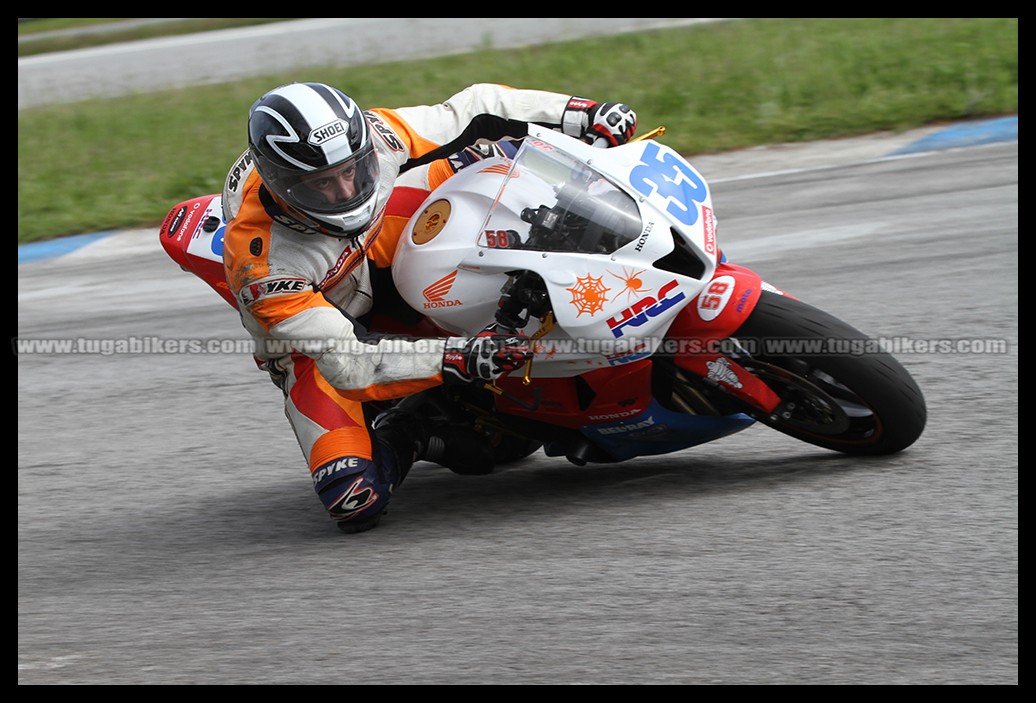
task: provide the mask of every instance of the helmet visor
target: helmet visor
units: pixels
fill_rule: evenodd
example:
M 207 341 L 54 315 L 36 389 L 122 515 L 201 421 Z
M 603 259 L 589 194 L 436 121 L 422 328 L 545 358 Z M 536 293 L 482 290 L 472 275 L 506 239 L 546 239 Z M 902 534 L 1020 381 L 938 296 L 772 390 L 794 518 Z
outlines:
M 378 161 L 371 142 L 359 151 L 345 160 L 329 166 L 300 174 L 297 170 L 282 171 L 274 166 L 274 173 L 262 174 L 269 187 L 290 205 L 303 211 L 324 214 L 335 214 L 346 213 L 366 204 L 376 192 L 379 178 Z

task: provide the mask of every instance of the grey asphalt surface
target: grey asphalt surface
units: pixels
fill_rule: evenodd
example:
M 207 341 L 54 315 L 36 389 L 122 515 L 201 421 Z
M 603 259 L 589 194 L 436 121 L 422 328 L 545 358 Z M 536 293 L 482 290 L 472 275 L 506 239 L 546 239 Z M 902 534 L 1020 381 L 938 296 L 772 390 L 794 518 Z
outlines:
M 925 132 L 715 155 L 695 162 L 713 185 L 720 244 L 733 260 L 874 336 L 901 341 L 900 361 L 915 375 L 929 402 L 929 427 L 916 445 L 896 456 L 864 460 L 819 450 L 761 427 L 679 454 L 582 469 L 541 455 L 490 476 L 464 477 L 420 463 L 399 492 L 381 528 L 350 538 L 338 533 L 322 511 L 280 407 L 279 393 L 242 354 L 19 354 L 18 684 L 1018 684 L 1018 142 L 888 156 Z M 235 313 L 211 291 L 165 258 L 154 231 L 121 233 L 67 255 L 19 265 L 18 336 L 22 339 L 245 339 Z M 1006 341 L 1000 352 L 979 343 Z
M 508 17 L 504 18 L 317 18 L 147 40 L 18 58 L 18 110 L 43 104 L 228 81 L 256 75 L 324 65 L 342 66 L 408 60 L 488 48 L 510 48 L 617 33 L 718 21 L 724 18 L 613 18 L 603 17 L 547 18 Z

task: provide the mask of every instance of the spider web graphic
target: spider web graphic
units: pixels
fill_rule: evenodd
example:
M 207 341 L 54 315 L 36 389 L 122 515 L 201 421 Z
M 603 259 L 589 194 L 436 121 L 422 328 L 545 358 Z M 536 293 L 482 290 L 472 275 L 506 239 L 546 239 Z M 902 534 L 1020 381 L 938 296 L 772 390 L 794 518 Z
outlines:
M 585 277 L 578 278 L 575 287 L 565 289 L 572 293 L 571 303 L 578 309 L 577 318 L 585 312 L 591 316 L 602 310 L 604 303 L 608 301 L 606 294 L 612 289 L 605 286 L 602 281 L 603 276 L 595 278 L 589 274 Z

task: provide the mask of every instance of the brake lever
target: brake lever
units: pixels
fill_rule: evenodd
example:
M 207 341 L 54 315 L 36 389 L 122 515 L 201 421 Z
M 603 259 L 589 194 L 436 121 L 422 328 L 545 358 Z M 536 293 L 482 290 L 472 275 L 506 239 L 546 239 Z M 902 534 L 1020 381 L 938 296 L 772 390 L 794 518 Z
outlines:
M 541 338 L 551 331 L 556 325 L 552 310 L 547 312 L 542 321 L 540 328 L 530 337 L 530 341 L 534 342 Z M 527 386 L 531 384 L 531 378 L 532 356 L 526 362 L 522 381 L 523 385 Z

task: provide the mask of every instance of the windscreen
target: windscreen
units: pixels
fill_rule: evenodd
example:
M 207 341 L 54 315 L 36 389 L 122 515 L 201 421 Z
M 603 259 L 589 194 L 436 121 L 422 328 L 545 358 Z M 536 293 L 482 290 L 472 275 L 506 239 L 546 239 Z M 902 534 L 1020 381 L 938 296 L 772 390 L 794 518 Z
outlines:
M 479 240 L 480 246 L 555 252 L 609 254 L 639 237 L 641 230 L 641 217 L 635 200 L 588 164 L 557 148 L 539 143 L 526 142 L 519 152 Z

